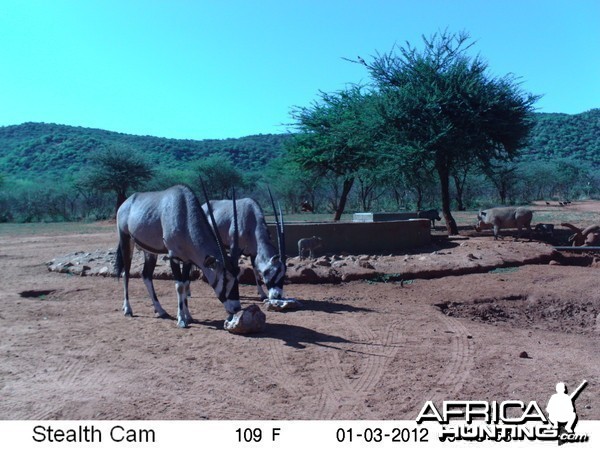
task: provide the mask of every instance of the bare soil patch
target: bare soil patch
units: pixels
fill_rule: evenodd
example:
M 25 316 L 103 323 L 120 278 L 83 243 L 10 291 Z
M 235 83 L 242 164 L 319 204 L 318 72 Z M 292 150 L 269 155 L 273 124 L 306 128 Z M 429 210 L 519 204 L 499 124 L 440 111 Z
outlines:
M 236 335 L 223 330 L 225 311 L 210 288 L 201 281 L 193 282 L 190 310 L 195 320 L 189 329 L 178 329 L 173 319 L 156 319 L 143 282 L 135 278 L 130 285 L 134 318 L 122 316 L 122 285 L 112 276 L 90 276 L 97 266 L 80 271 L 49 272 L 46 262 L 77 252 L 106 254 L 117 245 L 113 224 L 95 224 L 91 232 L 54 229 L 49 234 L 5 233 L 0 235 L 0 419 L 414 419 L 426 400 L 535 400 L 545 406 L 559 380 L 572 389 L 586 379 L 590 382 L 576 402 L 580 420 L 600 419 L 600 318 L 600 276 L 592 254 L 588 255 L 589 264 L 573 266 L 544 242 L 516 241 L 512 236 L 496 242 L 489 234 L 475 235 L 465 228 L 458 239 L 439 238 L 432 247 L 400 255 L 369 255 L 329 256 L 313 262 L 292 260 L 287 296 L 300 300 L 302 308 L 285 312 L 269 311 L 259 302 L 254 285 L 241 286 L 242 306 L 259 305 L 266 314 L 266 327 L 260 334 Z M 174 316 L 177 308 L 173 281 L 159 277 L 154 283 L 164 308 Z

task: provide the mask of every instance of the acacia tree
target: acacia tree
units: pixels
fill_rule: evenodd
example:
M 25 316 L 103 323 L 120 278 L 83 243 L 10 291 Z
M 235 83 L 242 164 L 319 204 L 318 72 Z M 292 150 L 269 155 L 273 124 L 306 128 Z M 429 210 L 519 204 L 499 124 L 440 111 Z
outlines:
M 491 180 L 497 191 L 499 199 L 501 204 L 506 204 L 511 192 L 511 187 L 514 186 L 517 180 L 517 165 L 501 161 L 497 162 L 491 161 L 489 167 L 485 168 L 484 172 L 490 181 Z
M 297 107 L 292 110 L 292 116 L 296 121 L 296 126 L 298 130 L 288 148 L 289 156 L 305 169 L 317 171 L 323 176 L 330 174 L 340 177 L 342 181 L 342 189 L 335 209 L 334 220 L 338 221 L 344 211 L 347 199 L 355 181 L 358 170 L 373 167 L 375 162 L 373 155 L 373 144 L 377 127 L 376 120 L 372 105 L 372 96 L 362 92 L 361 87 L 355 86 L 346 90 L 330 94 L 321 92 L 321 100 L 308 107 Z
M 243 188 L 246 184 L 242 172 L 236 168 L 228 154 L 215 154 L 201 160 L 196 166 L 196 172 L 199 177 L 197 180 L 197 186 L 201 193 L 200 177 L 205 184 L 209 197 L 221 199 L 229 198 L 230 193 L 233 187 Z
M 127 197 L 127 194 L 130 189 L 137 189 L 153 177 L 153 170 L 149 164 L 143 158 L 130 148 L 122 146 L 115 146 L 99 152 L 95 156 L 91 158 L 91 167 L 89 173 L 83 177 L 79 183 L 81 187 L 102 192 L 114 192 L 116 195 L 116 202 L 115 213 Z
M 307 200 L 316 210 L 317 206 L 319 192 L 322 182 L 322 178 L 317 172 L 304 169 L 294 160 L 287 155 L 271 161 L 262 172 L 261 180 L 265 186 L 269 186 L 273 190 L 273 194 L 283 199 L 287 210 L 293 213 L 297 213 L 303 200 Z M 266 187 L 260 191 L 263 195 L 266 191 Z M 267 203 L 269 199 L 265 196 Z
M 458 234 L 458 229 L 450 209 L 450 176 L 460 163 L 478 163 L 486 167 L 491 159 L 506 160 L 515 157 L 518 150 L 526 144 L 526 138 L 532 126 L 531 117 L 534 102 L 540 97 L 522 92 L 514 77 L 510 75 L 500 78 L 494 78 L 487 73 L 487 64 L 478 56 L 472 59 L 466 52 L 473 46 L 467 33 L 453 34 L 445 32 L 427 38 L 423 37 L 424 46 L 421 51 L 408 43 L 403 47 L 396 47 L 389 53 L 375 56 L 370 63 L 364 62 L 380 93 L 380 110 L 385 121 L 388 138 L 397 143 L 401 149 L 411 148 L 411 158 L 426 167 L 430 165 L 440 180 L 442 209 L 449 234 Z

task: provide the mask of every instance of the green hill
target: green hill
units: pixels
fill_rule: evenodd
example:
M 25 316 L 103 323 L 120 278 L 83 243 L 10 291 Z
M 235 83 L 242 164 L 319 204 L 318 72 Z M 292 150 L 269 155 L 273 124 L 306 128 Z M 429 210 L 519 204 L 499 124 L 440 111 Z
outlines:
M 282 155 L 288 135 L 269 134 L 249 136 L 236 139 L 212 140 L 184 140 L 132 135 L 96 129 L 41 123 L 25 123 L 20 125 L 0 127 L 0 173 L 8 178 L 33 179 L 42 176 L 46 178 L 63 177 L 76 174 L 95 152 L 113 146 L 133 149 L 143 154 L 150 161 L 165 168 L 181 168 L 206 156 L 218 153 L 229 154 L 236 166 L 244 170 L 259 170 L 272 160 Z M 521 161 L 549 161 L 563 159 L 586 161 L 596 166 L 600 165 L 600 109 L 595 109 L 575 115 L 552 113 L 537 113 L 534 118 L 536 122 L 531 135 L 530 145 L 522 152 Z
M 9 178 L 29 179 L 41 176 L 53 178 L 77 173 L 95 152 L 114 146 L 122 148 L 130 148 L 144 155 L 146 159 L 165 168 L 181 168 L 208 155 L 223 153 L 228 154 L 236 165 L 245 170 L 256 170 L 262 167 L 269 161 L 281 155 L 287 135 L 275 135 L 271 134 L 250 136 L 237 139 L 211 140 L 183 140 L 131 135 L 104 130 L 43 123 L 25 123 L 20 125 L 0 127 L 0 173 Z
M 312 178 L 298 171 L 265 170 L 269 163 L 283 156 L 289 135 L 256 135 L 235 139 L 213 140 L 183 140 L 131 135 L 96 129 L 41 123 L 26 123 L 19 125 L 0 127 L 0 222 L 10 221 L 73 220 L 84 218 L 94 219 L 110 217 L 114 213 L 115 195 L 81 188 L 80 180 L 85 178 L 86 166 L 94 155 L 107 149 L 131 150 L 140 154 L 156 168 L 155 177 L 146 187 L 158 189 L 175 182 L 189 182 L 193 177 L 195 166 L 207 156 L 226 154 L 247 178 L 244 194 L 262 196 L 264 190 L 257 183 L 261 175 L 270 175 L 269 183 L 288 210 L 295 212 L 299 204 L 308 195 L 320 211 L 327 211 L 337 194 L 335 177 Z M 600 109 L 594 109 L 577 115 L 537 113 L 529 144 L 522 152 L 517 162 L 499 175 L 509 177 L 502 181 L 506 187 L 507 201 L 515 203 L 537 199 L 589 198 L 600 194 Z M 371 209 L 376 210 L 395 210 L 418 202 L 414 185 L 399 178 L 374 187 Z M 463 199 L 468 206 L 497 202 L 497 186 L 490 183 L 485 175 L 473 170 L 468 179 L 469 188 Z M 365 208 L 359 188 L 364 188 L 359 179 L 348 207 L 358 211 Z M 425 201 L 432 206 L 438 203 L 439 190 L 432 184 L 426 187 Z
M 535 125 L 531 134 L 529 147 L 523 150 L 523 159 L 550 161 L 560 159 L 570 159 L 590 162 L 595 166 L 600 166 L 600 109 L 593 109 L 586 112 L 574 115 L 554 113 L 537 113 L 535 117 Z

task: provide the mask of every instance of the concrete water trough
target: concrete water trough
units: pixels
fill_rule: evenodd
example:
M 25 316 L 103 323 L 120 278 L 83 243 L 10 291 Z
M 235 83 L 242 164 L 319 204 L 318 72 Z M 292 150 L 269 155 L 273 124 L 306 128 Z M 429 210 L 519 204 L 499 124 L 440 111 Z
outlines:
M 386 212 L 378 213 L 367 212 L 365 213 L 353 213 L 353 222 L 373 222 L 396 221 L 414 219 L 418 218 L 418 212 L 404 212 L 384 213 Z
M 330 253 L 335 254 L 385 254 L 400 253 L 409 249 L 428 245 L 431 241 L 431 227 L 429 219 L 420 219 L 408 218 L 404 220 L 368 221 L 344 222 L 285 222 L 286 255 L 291 256 L 298 256 L 298 240 L 302 238 L 309 238 L 315 236 L 322 238 L 322 247 L 315 252 L 319 255 Z M 274 222 L 267 225 L 274 240 L 277 235 Z

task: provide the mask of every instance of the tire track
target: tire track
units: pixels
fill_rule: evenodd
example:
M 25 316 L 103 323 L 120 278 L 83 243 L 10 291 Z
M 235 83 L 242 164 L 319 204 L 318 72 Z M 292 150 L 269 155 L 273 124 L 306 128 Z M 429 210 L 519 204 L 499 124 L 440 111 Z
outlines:
M 396 327 L 399 321 L 393 323 L 389 325 L 379 333 L 354 321 L 352 329 L 358 336 L 359 343 L 351 344 L 349 349 L 345 350 L 343 354 L 355 356 L 350 360 L 356 365 L 352 367 L 360 374 L 357 378 L 351 378 L 342 369 L 342 363 L 338 353 L 332 358 L 334 362 L 327 371 L 327 378 L 323 391 L 326 407 L 322 412 L 325 419 L 344 419 L 339 414 L 343 414 L 345 410 L 353 411 L 364 408 L 365 402 L 369 394 L 373 391 L 384 374 L 388 363 L 395 355 L 399 347 L 394 342 L 397 338 L 397 331 Z
M 39 401 L 39 407 L 36 407 L 34 417 L 27 417 L 31 419 L 47 420 L 52 419 L 63 419 L 63 410 L 71 404 L 81 401 L 75 395 L 74 386 L 78 391 L 82 389 L 88 392 L 98 392 L 114 384 L 114 375 L 106 364 L 98 363 L 98 357 L 103 353 L 98 341 L 85 347 L 71 350 L 64 354 L 52 356 L 52 360 L 46 361 L 50 368 L 54 366 L 55 370 L 46 372 L 43 381 L 38 379 L 39 389 L 47 395 L 48 401 Z
M 447 330 L 452 332 L 451 352 L 450 355 L 451 360 L 444 371 L 437 377 L 437 385 L 441 388 L 442 392 L 433 393 L 432 398 L 425 399 L 437 402 L 453 398 L 455 394 L 459 393 L 468 377 L 474 362 L 474 351 L 472 341 L 467 337 L 469 333 L 467 328 L 462 324 L 460 320 L 451 318 L 442 313 L 437 313 L 436 318 L 446 326 Z
M 273 373 L 271 377 L 276 384 L 285 391 L 292 398 L 300 397 L 301 399 L 315 398 L 317 403 L 313 406 L 314 414 L 309 417 L 303 419 L 321 418 L 325 409 L 327 408 L 327 399 L 322 390 L 315 394 L 316 388 L 295 384 L 291 380 L 295 379 L 294 374 L 290 369 L 290 365 L 286 363 L 286 354 L 287 348 L 278 340 L 270 339 L 268 343 L 268 348 L 274 369 Z M 315 380 L 314 386 L 318 386 L 323 384 Z M 329 371 L 330 367 L 324 369 L 326 375 Z

